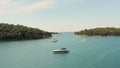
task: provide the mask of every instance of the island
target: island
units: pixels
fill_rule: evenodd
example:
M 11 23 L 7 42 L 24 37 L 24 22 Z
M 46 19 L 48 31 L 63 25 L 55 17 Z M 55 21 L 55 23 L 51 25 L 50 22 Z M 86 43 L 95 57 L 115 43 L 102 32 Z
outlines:
M 34 28 L 21 25 L 16 25 L 4 23 L 0 23 L 0 40 L 26 40 L 39 39 L 49 38 L 52 37 L 51 33 L 50 33 L 46 31 L 41 30 L 37 28 Z
M 60 34 L 57 32 L 49 32 L 52 34 Z
M 75 34 L 85 36 L 120 36 L 120 28 L 108 27 L 103 27 L 105 28 L 101 28 L 87 29 L 76 32 L 75 33 Z

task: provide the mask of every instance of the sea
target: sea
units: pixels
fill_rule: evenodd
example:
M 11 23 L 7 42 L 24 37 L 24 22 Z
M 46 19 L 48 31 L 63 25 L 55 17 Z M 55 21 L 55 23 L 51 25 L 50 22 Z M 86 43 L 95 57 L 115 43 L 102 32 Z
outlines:
M 120 37 L 118 36 L 108 36 L 104 37 L 100 36 L 85 36 L 75 35 L 74 33 L 70 32 L 64 32 L 57 34 L 53 34 L 53 36 L 52 38 L 44 39 L 31 40 L 13 41 L 0 41 L 0 68 L 120 68 Z M 68 52 L 70 53 L 54 53 L 53 50 L 58 49 L 60 48 L 65 48 L 70 51 Z M 56 39 L 58 41 L 56 42 L 51 42 Z

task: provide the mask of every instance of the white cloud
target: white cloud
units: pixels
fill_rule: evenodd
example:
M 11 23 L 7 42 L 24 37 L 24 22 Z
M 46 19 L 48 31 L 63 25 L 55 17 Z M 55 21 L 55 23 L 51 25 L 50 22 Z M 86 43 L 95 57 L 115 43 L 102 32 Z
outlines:
M 19 6 L 19 3 L 18 2 L 14 2 L 11 0 L 0 0 L 0 8 L 4 8 L 5 9 L 11 7 L 15 7 L 16 5 L 16 8 L 18 4 Z
M 35 3 L 33 3 L 28 5 L 27 3 L 27 6 L 24 2 L 23 4 L 21 0 L 21 2 L 18 2 L 14 0 L 15 1 L 11 0 L 0 0 L 0 15 L 4 15 L 13 14 L 25 13 L 34 11 L 41 10 L 53 7 L 52 5 L 57 1 L 60 1 L 61 3 L 66 4 L 76 3 L 80 1 L 82 0 L 45 0 L 39 1 Z
M 22 3 L 11 1 L 13 0 L 0 0 L 0 15 L 14 14 L 17 13 L 23 13 L 37 10 L 48 8 L 50 8 L 54 1 L 55 0 L 45 0 L 41 1 L 28 5 L 23 5 Z
M 28 5 L 22 6 L 19 10 L 18 8 L 17 12 L 25 12 L 38 10 L 48 8 L 50 8 L 54 1 L 55 0 L 44 0 L 36 3 L 30 4 L 32 5 Z
M 0 0 L 0 6 L 8 4 L 10 0 Z

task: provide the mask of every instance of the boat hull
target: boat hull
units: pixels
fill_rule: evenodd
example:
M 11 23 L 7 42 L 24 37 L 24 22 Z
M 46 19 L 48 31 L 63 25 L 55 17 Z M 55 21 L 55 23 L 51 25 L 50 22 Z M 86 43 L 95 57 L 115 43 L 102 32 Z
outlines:
M 52 51 L 55 53 L 69 53 L 69 51 Z

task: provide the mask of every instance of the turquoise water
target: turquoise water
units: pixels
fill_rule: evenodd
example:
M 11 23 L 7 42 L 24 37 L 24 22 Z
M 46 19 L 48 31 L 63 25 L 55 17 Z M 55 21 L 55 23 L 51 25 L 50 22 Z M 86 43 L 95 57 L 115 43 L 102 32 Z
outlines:
M 120 37 L 99 37 L 86 37 L 75 35 L 72 33 L 60 33 L 62 34 L 53 35 L 53 37 L 49 39 L 37 40 L 18 41 L 0 42 L 0 68 L 120 68 Z M 64 47 L 71 51 L 69 52 L 71 53 L 63 54 L 55 54 L 51 51 L 62 47 Z M 54 43 L 52 41 L 57 38 L 58 42 Z

